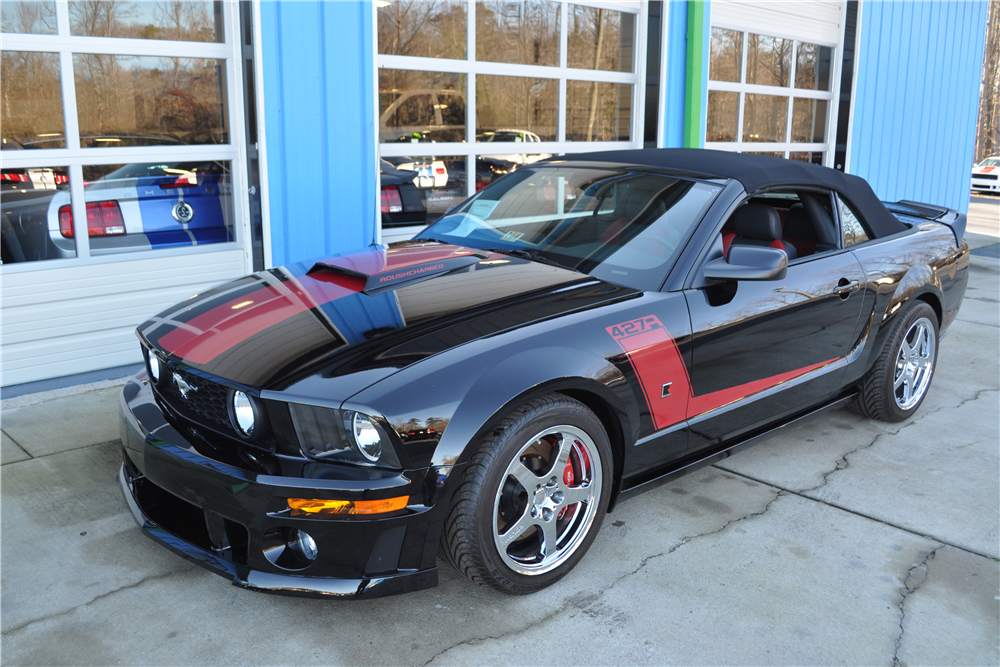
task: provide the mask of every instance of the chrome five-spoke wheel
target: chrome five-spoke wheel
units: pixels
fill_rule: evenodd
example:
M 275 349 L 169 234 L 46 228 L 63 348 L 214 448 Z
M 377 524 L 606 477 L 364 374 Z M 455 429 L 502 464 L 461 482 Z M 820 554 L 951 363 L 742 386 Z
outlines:
M 588 406 L 569 396 L 556 393 L 529 399 L 487 429 L 476 445 L 453 497 L 443 526 L 440 555 L 474 582 L 510 594 L 527 594 L 550 586 L 569 573 L 584 556 L 597 535 L 608 507 L 613 480 L 614 455 L 605 425 Z
M 580 429 L 567 425 L 547 428 L 524 444 L 507 467 L 495 498 L 493 517 L 493 536 L 497 550 L 504 563 L 514 571 L 526 575 L 546 573 L 566 562 L 581 544 L 595 518 L 603 482 L 599 455 L 592 439 Z
M 859 392 L 856 405 L 862 413 L 869 417 L 891 422 L 899 422 L 905 420 L 917 410 L 928 393 L 935 369 L 939 334 L 937 314 L 931 305 L 918 299 L 901 309 L 893 322 L 890 334 L 873 365 L 858 384 Z
M 936 348 L 936 333 L 932 323 L 926 318 L 921 318 L 912 323 L 904 336 L 897 356 L 893 384 L 893 390 L 896 403 L 902 410 L 909 410 L 921 400 L 926 392 L 932 375 Z

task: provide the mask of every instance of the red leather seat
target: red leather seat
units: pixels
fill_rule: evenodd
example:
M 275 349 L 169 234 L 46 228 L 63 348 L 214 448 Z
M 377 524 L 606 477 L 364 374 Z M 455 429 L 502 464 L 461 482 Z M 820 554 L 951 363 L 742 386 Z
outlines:
M 759 204 L 745 204 L 735 212 L 730 222 L 733 230 L 731 234 L 723 234 L 724 253 L 728 256 L 729 248 L 733 245 L 749 245 L 768 246 L 783 250 L 788 255 L 789 261 L 798 257 L 796 249 L 793 245 L 782 240 L 782 230 L 780 218 L 776 210 L 772 207 Z

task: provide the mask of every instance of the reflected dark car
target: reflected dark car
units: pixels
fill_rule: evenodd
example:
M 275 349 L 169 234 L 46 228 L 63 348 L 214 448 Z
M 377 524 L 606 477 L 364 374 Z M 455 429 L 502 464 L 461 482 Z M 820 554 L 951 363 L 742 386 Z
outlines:
M 448 210 L 464 200 L 466 191 L 466 160 L 462 158 L 448 160 L 443 163 L 448 176 L 446 184 L 422 186 L 417 172 L 413 168 L 416 164 L 429 163 L 435 158 L 394 157 L 381 159 L 381 209 L 383 229 L 426 225 L 435 222 Z M 476 191 L 481 190 L 495 180 L 515 170 L 518 165 L 512 162 L 490 158 L 478 157 L 476 161 Z M 396 165 L 405 165 L 407 169 L 401 169 Z
M 538 591 L 569 574 L 594 542 L 606 514 L 628 497 L 724 458 L 788 424 L 849 403 L 872 419 L 901 422 L 918 411 L 932 382 L 940 342 L 961 306 L 970 270 L 963 213 L 917 202 L 880 203 L 865 180 L 820 166 L 755 155 L 674 149 L 590 153 L 519 167 L 458 206 L 413 240 L 262 271 L 196 295 L 142 323 L 137 332 L 146 368 L 126 383 L 121 394 L 122 492 L 142 530 L 159 543 L 246 588 L 275 593 L 357 599 L 435 586 L 439 557 L 480 584 L 511 595 Z

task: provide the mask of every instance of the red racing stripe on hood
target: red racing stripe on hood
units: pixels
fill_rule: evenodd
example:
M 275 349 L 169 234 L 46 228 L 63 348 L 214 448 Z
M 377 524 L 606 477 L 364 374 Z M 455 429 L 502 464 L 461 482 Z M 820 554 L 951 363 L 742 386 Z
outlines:
M 326 272 L 289 279 L 277 286 L 268 286 L 232 300 L 194 318 L 159 338 L 157 343 L 164 351 L 196 364 L 207 364 L 220 354 L 269 327 L 321 305 L 360 292 L 364 287 L 364 280 L 354 276 Z

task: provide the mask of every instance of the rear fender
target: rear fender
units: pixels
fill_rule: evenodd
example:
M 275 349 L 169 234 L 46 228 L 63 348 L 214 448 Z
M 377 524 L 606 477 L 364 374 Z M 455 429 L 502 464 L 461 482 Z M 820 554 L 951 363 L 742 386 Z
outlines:
M 943 302 L 943 292 L 940 280 L 930 266 L 923 263 L 910 268 L 897 285 L 885 305 L 878 304 L 876 314 L 879 323 L 874 343 L 870 352 L 866 366 L 870 366 L 878 356 L 883 348 L 897 316 L 904 310 L 907 305 L 925 295 L 930 295 L 937 302 L 938 306 L 935 310 L 939 312 Z

